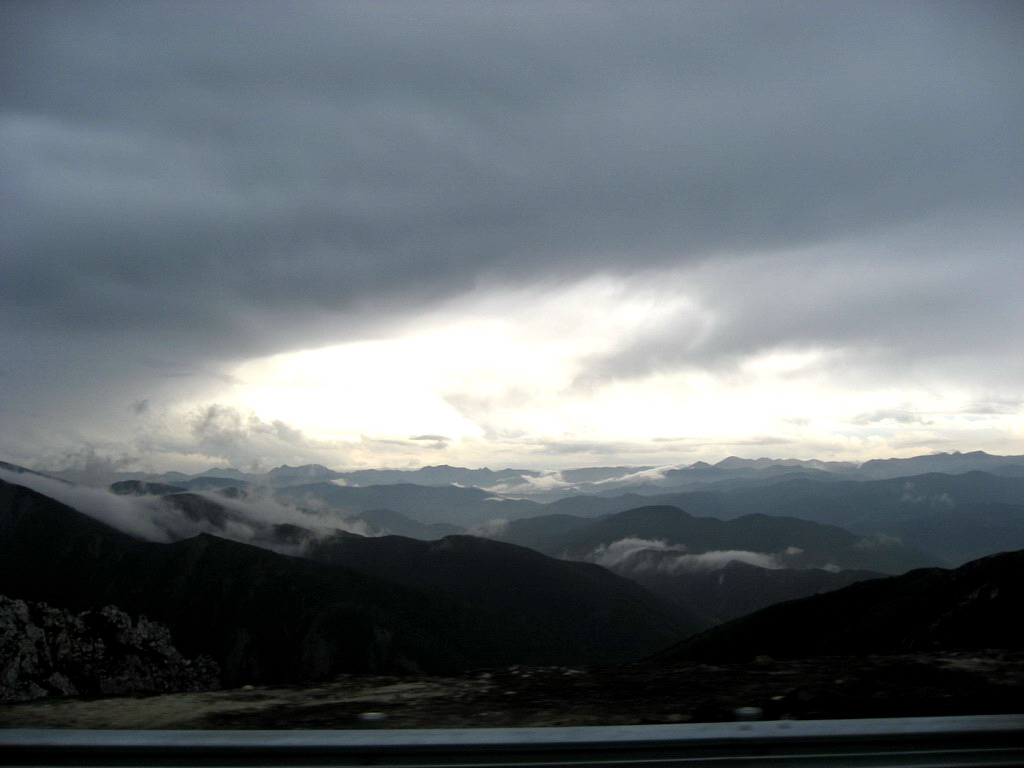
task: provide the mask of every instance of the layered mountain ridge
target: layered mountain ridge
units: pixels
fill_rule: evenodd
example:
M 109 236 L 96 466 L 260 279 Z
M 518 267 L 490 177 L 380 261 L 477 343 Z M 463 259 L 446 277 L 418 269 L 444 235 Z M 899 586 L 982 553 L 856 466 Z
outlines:
M 417 674 L 519 664 L 615 664 L 673 647 L 671 660 L 873 652 L 971 649 L 986 640 L 1016 649 L 1019 640 L 1002 618 L 1020 607 L 1019 592 L 994 578 L 981 582 L 944 566 L 1024 546 L 1024 476 L 1016 475 L 1012 457 L 947 454 L 868 467 L 873 473 L 939 466 L 964 470 L 875 479 L 856 478 L 860 468 L 816 462 L 735 459 L 684 468 L 586 468 L 546 474 L 506 469 L 496 483 L 507 491 L 520 480 L 548 494 L 572 480 L 571 496 L 544 503 L 540 493 L 522 499 L 487 488 L 438 483 L 360 485 L 324 467 L 283 467 L 259 477 L 229 468 L 204 473 L 120 478 L 107 491 L 7 464 L 0 466 L 0 578 L 0 593 L 80 613 L 107 605 L 166 624 L 185 657 L 208 654 L 222 667 L 225 684 L 322 680 L 342 673 Z M 614 494 L 615 483 L 630 475 L 634 490 L 646 490 L 685 471 L 716 480 L 680 492 Z M 418 474 L 388 469 L 360 478 L 445 480 L 459 469 L 441 466 Z M 1009 556 L 998 571 L 1006 574 L 1022 564 Z M 461 478 L 492 482 L 490 470 Z M 582 495 L 575 490 L 587 483 L 603 495 Z M 832 639 L 816 646 L 805 638 L 824 635 Z M 838 629 L 822 634 L 816 620 Z
M 932 473 L 959 474 L 974 470 L 1019 477 L 1024 469 L 1024 455 L 1000 456 L 979 451 L 932 454 L 908 458 L 874 459 L 862 463 L 805 459 L 742 458 L 730 456 L 714 464 L 698 461 L 688 465 L 589 467 L 559 470 L 466 468 L 447 465 L 426 466 L 418 469 L 368 469 L 341 471 L 319 465 L 281 466 L 266 472 L 247 472 L 234 468 L 214 467 L 196 474 L 131 472 L 121 473 L 117 479 L 180 485 L 206 477 L 278 488 L 328 482 L 354 487 L 409 484 L 425 486 L 455 485 L 489 490 L 497 495 L 527 497 L 548 501 L 579 494 L 601 495 L 620 494 L 626 489 L 645 495 L 683 491 L 725 481 L 748 480 L 772 482 L 781 477 L 827 479 L 878 480 Z M 78 483 L 84 480 L 80 472 L 49 472 Z
M 562 621 L 565 611 L 544 603 L 540 589 L 514 613 L 496 608 L 500 601 L 458 594 L 458 590 L 412 586 L 340 565 L 287 556 L 206 534 L 166 544 L 135 539 L 34 491 L 4 482 L 0 487 L 0 592 L 19 598 L 44 601 L 77 611 L 109 603 L 167 624 L 185 654 L 209 653 L 223 667 L 225 683 L 319 679 L 343 672 L 445 671 L 510 663 L 563 663 L 567 660 L 607 663 L 637 657 L 699 627 L 701 622 L 629 582 L 595 567 L 559 561 L 508 544 L 458 537 L 443 563 L 447 568 L 466 560 L 482 562 L 491 573 L 508 572 L 507 583 L 524 581 L 540 568 L 547 568 L 566 604 L 592 607 L 573 614 L 573 623 Z M 388 536 L 374 541 L 377 567 L 390 560 L 393 573 L 401 570 L 401 551 L 424 543 Z M 486 574 L 478 568 L 468 576 L 486 594 Z

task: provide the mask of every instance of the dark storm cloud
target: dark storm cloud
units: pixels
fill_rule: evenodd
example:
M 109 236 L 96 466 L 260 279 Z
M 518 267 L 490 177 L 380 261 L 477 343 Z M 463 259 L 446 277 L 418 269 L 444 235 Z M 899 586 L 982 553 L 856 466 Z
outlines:
M 1024 227 L 1018 216 L 996 217 L 979 212 L 951 224 L 948 212 L 881 235 L 867 233 L 856 243 L 821 244 L 792 252 L 733 257 L 728 263 L 710 262 L 688 271 L 680 283 L 700 298 L 700 306 L 685 305 L 664 323 L 651 326 L 594 361 L 578 383 L 587 386 L 607 378 L 629 378 L 672 368 L 713 369 L 729 373 L 747 358 L 765 351 L 825 353 L 813 366 L 851 382 L 862 376 L 864 384 L 886 376 L 893 383 L 908 374 L 1014 391 L 1024 377 L 1024 358 L 1010 353 L 1024 333 L 1024 305 L 1017 299 L 1024 281 L 1024 260 L 1019 253 Z
M 805 3 L 57 2 L 34 0 L 0 5 L 0 90 L 3 145 L 0 311 L 8 363 L 26 403 L 52 401 L 70 365 L 83 398 L 123 389 L 125 406 L 151 394 L 141 387 L 167 369 L 209 378 L 220 361 L 365 336 L 392 319 L 484 285 L 576 279 L 596 270 L 628 273 L 846 241 L 921 222 L 973 220 L 983 212 L 1000 224 L 1021 205 L 1023 9 L 1019 3 Z M 979 282 L 1004 292 L 986 304 L 1002 307 L 1012 266 L 978 249 L 951 253 L 956 282 L 942 282 L 946 262 L 923 278 L 935 284 L 918 293 L 824 265 L 825 293 L 807 292 L 781 312 L 761 290 L 787 288 L 772 270 L 702 283 L 727 320 L 711 333 L 714 348 L 678 344 L 689 320 L 638 342 L 634 353 L 595 364 L 595 376 L 618 375 L 785 343 L 830 343 L 873 338 L 922 307 L 927 318 L 946 297 L 969 329 L 994 319 L 964 288 L 962 262 L 970 258 L 1004 271 Z M 904 282 L 928 260 L 918 254 L 889 275 Z M 946 346 L 929 328 L 910 330 L 913 343 Z M 942 251 L 943 240 L 923 234 L 922 248 Z M 832 318 L 808 330 L 807 319 Z

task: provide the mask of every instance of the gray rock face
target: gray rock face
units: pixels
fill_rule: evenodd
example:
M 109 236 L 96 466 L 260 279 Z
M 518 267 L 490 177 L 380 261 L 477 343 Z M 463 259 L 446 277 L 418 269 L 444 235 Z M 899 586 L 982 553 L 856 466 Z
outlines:
M 42 603 L 32 603 L 0 595 L 0 701 L 13 701 L 62 696 L 99 696 L 125 694 L 212 690 L 220 687 L 218 665 L 206 655 L 186 660 L 173 645 L 169 629 L 140 615 L 137 621 L 113 605 L 76 614 Z

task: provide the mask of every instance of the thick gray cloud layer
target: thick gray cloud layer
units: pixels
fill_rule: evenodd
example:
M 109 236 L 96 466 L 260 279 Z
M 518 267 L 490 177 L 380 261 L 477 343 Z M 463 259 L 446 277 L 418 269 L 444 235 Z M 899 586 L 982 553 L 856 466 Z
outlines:
M 385 333 L 389 323 L 474 290 L 517 284 L 571 282 L 597 271 L 631 276 L 649 270 L 691 269 L 691 283 L 723 319 L 703 336 L 682 318 L 593 363 L 592 380 L 720 361 L 776 346 L 858 345 L 878 351 L 879 368 L 924 357 L 953 372 L 990 366 L 991 387 L 1020 383 L 1021 369 L 1007 353 L 1020 332 L 1022 165 L 1024 7 L 1020 3 L 612 2 L 26 2 L 9 0 L 0 7 L 0 127 L 2 138 L 0 280 L 5 428 L 12 441 L 74 397 L 98 415 L 164 391 L 197 392 L 221 375 L 225 361 Z

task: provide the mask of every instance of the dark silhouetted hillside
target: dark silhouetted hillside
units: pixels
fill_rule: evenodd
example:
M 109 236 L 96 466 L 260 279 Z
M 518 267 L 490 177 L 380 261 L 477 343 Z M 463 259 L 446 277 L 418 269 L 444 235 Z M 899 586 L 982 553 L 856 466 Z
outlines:
M 828 655 L 886 654 L 979 649 L 1024 649 L 1024 623 L 1020 619 L 1024 605 L 1024 550 L 992 555 L 951 570 L 933 568 L 912 571 L 901 576 L 864 581 L 831 593 L 778 604 L 719 626 L 681 642 L 656 657 L 663 661 L 696 660 L 747 660 L 762 655 L 781 659 Z
M 601 663 L 642 657 L 645 648 L 656 648 L 662 638 L 681 637 L 709 624 L 651 594 L 631 581 L 592 564 L 553 559 L 525 547 L 469 536 L 449 536 L 433 543 L 395 536 L 372 538 L 341 534 L 311 546 L 306 555 L 316 560 L 345 566 L 390 581 L 449 594 L 477 607 L 482 614 L 500 616 L 520 635 L 545 648 L 552 663 L 569 664 L 579 663 L 580 654 Z
M 768 568 L 733 559 L 721 567 L 713 569 L 689 569 L 667 572 L 654 569 L 614 570 L 654 592 L 716 623 L 739 617 L 777 603 L 832 591 L 863 580 L 878 578 L 884 574 L 861 570 L 826 571 L 822 569 Z

